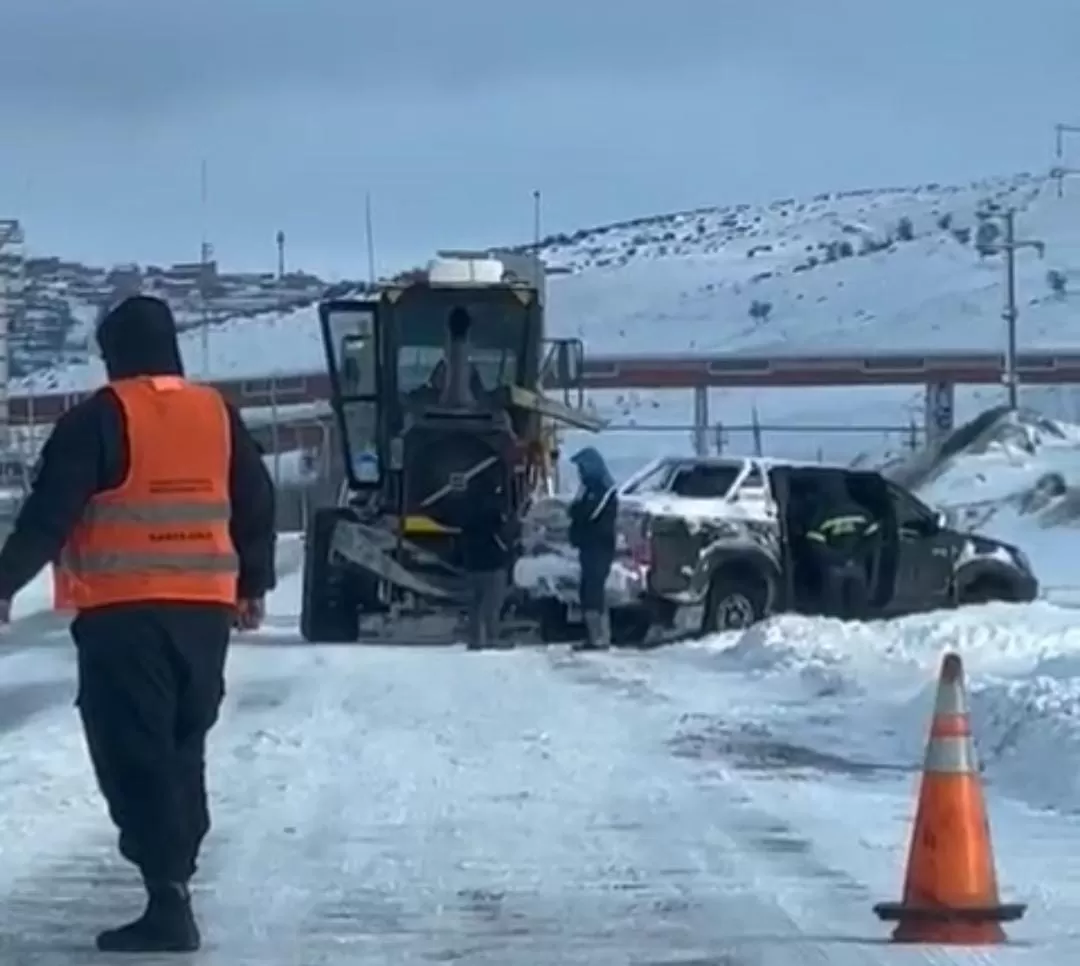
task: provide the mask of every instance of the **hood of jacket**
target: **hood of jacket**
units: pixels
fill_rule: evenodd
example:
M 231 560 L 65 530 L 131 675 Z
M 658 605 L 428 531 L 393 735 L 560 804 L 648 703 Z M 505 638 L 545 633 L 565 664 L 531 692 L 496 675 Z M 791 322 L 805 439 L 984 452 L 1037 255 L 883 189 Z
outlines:
M 585 447 L 572 457 L 571 462 L 576 466 L 582 483 L 587 487 L 601 488 L 605 490 L 614 486 L 614 481 L 604 459 L 598 450 L 593 447 Z
M 109 381 L 113 381 L 141 376 L 160 375 L 184 375 L 175 321 L 169 306 L 161 299 L 140 295 L 127 298 L 109 311 L 97 327 L 96 336 Z

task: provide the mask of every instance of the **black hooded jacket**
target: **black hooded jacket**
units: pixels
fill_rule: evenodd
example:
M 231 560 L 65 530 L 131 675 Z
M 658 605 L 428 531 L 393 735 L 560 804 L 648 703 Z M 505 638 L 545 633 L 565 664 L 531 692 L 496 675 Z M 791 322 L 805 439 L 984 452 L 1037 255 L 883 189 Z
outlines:
M 0 600 L 9 600 L 49 563 L 56 559 L 94 494 L 118 487 L 126 477 L 129 459 L 123 412 L 114 394 L 105 387 L 58 418 L 41 454 L 31 491 L 0 554 Z M 275 497 L 272 483 L 255 442 L 234 408 L 228 407 L 232 434 L 230 480 L 232 515 L 230 530 L 239 559 L 238 593 L 241 598 L 258 598 L 274 587 Z M 97 339 L 110 381 L 148 375 L 184 375 L 175 322 L 166 302 L 138 295 L 127 299 L 107 314 L 98 328 Z

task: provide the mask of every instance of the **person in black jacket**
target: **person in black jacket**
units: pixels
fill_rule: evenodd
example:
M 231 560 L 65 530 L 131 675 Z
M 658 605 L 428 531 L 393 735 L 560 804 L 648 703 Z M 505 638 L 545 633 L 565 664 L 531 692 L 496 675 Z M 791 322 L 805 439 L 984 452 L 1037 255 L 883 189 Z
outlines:
M 188 951 L 199 947 L 200 936 L 191 910 L 187 882 L 195 872 L 198 852 L 210 825 L 205 780 L 205 739 L 217 718 L 223 695 L 226 652 L 232 626 L 255 629 L 264 617 L 264 595 L 275 586 L 274 489 L 259 450 L 235 410 L 228 408 L 231 443 L 229 460 L 230 536 L 238 558 L 237 606 L 151 600 L 81 609 L 71 627 L 78 658 L 78 704 L 93 768 L 119 834 L 119 852 L 142 871 L 149 899 L 144 915 L 130 924 L 99 934 L 98 949 L 129 952 Z M 107 386 L 59 417 L 43 449 L 31 491 L 0 554 L 0 619 L 10 620 L 10 600 L 50 562 L 57 560 L 94 496 L 120 486 L 128 475 L 130 448 L 123 408 Z M 140 296 L 126 299 L 105 316 L 96 333 L 110 382 L 144 376 L 183 376 L 173 313 L 161 300 Z
M 817 490 L 806 533 L 807 546 L 821 576 L 821 609 L 824 615 L 849 620 L 857 620 L 866 617 L 869 600 L 867 559 L 870 543 L 878 534 L 878 524 L 868 512 L 850 496 L 843 473 L 822 476 Z
M 471 482 L 467 496 L 467 515 L 463 523 L 461 539 L 462 562 L 469 579 L 469 634 L 467 647 L 470 651 L 501 645 L 500 638 L 501 613 L 506 597 L 508 569 L 512 563 L 514 535 L 506 514 L 503 486 L 488 474 L 482 474 Z
M 570 542 L 578 550 L 580 569 L 579 594 L 585 628 L 585 642 L 578 646 L 587 649 L 602 649 L 610 646 L 610 630 L 606 600 L 606 584 L 614 561 L 616 546 L 618 503 L 617 488 L 601 454 L 594 447 L 585 447 L 571 459 L 578 471 L 581 485 L 580 492 L 570 506 Z

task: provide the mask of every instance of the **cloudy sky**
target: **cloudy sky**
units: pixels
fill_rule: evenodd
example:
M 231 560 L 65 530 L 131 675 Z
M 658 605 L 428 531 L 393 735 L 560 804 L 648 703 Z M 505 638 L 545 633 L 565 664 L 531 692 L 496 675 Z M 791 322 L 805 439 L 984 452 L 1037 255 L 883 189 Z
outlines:
M 379 267 L 387 271 L 442 247 L 527 240 L 532 230 L 532 190 L 543 190 L 545 230 L 558 230 L 675 208 L 804 194 L 834 188 L 955 180 L 1049 166 L 1054 122 L 1080 120 L 1080 4 L 1073 0 L 486 0 L 0 0 L 0 216 L 22 218 L 31 249 L 99 261 L 197 259 L 203 223 L 224 264 L 273 268 L 275 231 L 286 230 L 291 262 L 336 275 L 364 275 L 363 198 L 373 192 Z M 200 205 L 200 163 L 208 162 L 208 205 Z

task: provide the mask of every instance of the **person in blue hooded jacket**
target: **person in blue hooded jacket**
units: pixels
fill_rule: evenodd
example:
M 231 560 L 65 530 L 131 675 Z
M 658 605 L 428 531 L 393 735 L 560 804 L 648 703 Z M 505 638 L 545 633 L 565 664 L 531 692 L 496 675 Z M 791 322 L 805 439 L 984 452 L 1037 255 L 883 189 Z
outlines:
M 594 447 L 585 447 L 571 459 L 578 472 L 582 487 L 569 508 L 570 520 L 569 540 L 578 551 L 580 568 L 579 593 L 586 635 L 583 647 L 590 649 L 603 649 L 611 644 L 605 588 L 614 561 L 616 545 L 618 501 L 616 485 L 601 454 Z

